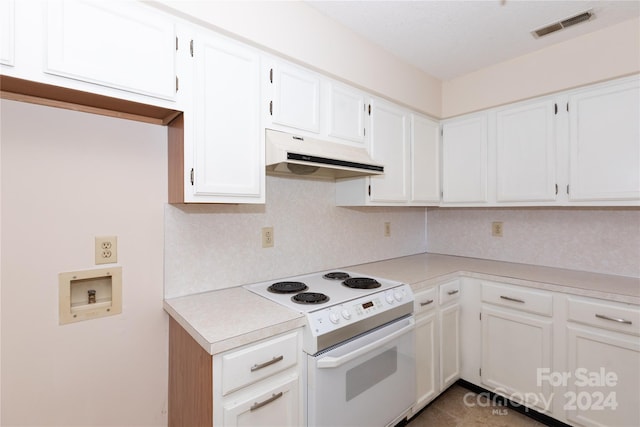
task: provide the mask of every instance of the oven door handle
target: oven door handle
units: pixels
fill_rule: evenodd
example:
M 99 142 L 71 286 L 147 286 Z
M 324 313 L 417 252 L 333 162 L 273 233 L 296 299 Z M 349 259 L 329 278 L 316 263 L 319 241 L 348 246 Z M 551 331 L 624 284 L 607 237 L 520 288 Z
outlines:
M 329 356 L 321 358 L 317 361 L 317 368 L 323 369 L 328 368 L 336 368 L 369 352 L 390 342 L 414 329 L 414 324 L 415 322 L 412 317 L 408 326 L 403 327 L 376 341 L 365 345 L 354 351 L 338 357 L 333 357 Z

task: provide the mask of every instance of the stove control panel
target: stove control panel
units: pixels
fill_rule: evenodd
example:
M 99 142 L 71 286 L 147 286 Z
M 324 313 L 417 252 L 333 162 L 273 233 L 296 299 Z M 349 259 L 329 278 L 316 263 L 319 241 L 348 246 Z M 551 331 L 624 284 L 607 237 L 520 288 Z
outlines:
M 413 304 L 413 295 L 410 286 L 402 284 L 396 287 L 375 293 L 319 310 L 311 312 L 307 314 L 311 331 L 314 336 L 319 336 L 362 321 L 377 316 L 384 316 L 384 314 L 401 306 L 406 306 L 407 303 Z M 406 313 L 399 313 L 398 317 L 412 312 L 412 308 Z

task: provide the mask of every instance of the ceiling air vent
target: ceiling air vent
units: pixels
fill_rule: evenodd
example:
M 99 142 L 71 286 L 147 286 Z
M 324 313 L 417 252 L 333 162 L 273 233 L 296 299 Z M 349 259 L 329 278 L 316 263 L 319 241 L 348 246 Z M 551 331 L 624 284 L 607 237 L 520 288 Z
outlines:
M 532 35 L 536 38 L 538 38 L 563 29 L 577 24 L 579 23 L 588 21 L 594 17 L 593 11 L 589 10 L 555 23 L 546 26 L 536 30 L 532 31 Z

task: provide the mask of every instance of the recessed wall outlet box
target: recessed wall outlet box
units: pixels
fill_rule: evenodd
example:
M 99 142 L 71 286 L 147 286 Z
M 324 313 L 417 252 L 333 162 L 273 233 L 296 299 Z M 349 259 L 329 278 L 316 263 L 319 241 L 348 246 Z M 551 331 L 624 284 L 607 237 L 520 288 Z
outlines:
M 262 230 L 262 247 L 265 248 L 273 247 L 274 245 L 274 232 L 273 227 L 263 227 Z
M 502 237 L 503 235 L 503 223 L 501 222 L 492 222 L 492 236 L 498 237 Z
M 119 314 L 122 312 L 122 268 L 118 267 L 106 268 L 59 273 L 59 325 Z
M 117 263 L 117 236 L 100 236 L 95 238 L 95 264 L 100 264 Z

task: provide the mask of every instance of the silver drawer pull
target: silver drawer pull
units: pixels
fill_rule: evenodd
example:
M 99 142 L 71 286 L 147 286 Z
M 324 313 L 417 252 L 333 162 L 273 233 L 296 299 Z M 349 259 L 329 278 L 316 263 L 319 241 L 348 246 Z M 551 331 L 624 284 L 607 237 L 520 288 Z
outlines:
M 455 289 L 457 290 L 448 291 L 447 294 L 449 295 L 453 295 L 459 292 L 459 290 Z
M 434 300 L 432 299 L 430 300 L 429 300 L 425 302 L 420 302 L 420 306 L 425 306 L 430 304 L 434 302 Z
M 506 296 L 502 296 L 501 294 L 500 298 L 506 300 L 514 302 L 523 303 L 525 303 L 525 301 L 520 299 L 513 298 Z
M 275 357 L 271 360 L 260 364 L 255 364 L 255 365 L 251 367 L 251 372 L 253 372 L 269 366 L 283 360 L 283 354 L 279 356 Z
M 250 407 L 250 411 L 253 411 L 258 409 L 282 397 L 283 396 L 283 392 L 278 392 L 280 393 L 274 394 L 269 398 L 261 402 L 256 402 Z
M 604 315 L 599 314 L 595 314 L 595 317 L 598 318 L 606 320 L 613 321 L 625 324 L 627 324 L 631 325 L 632 323 L 632 321 L 627 320 L 620 318 L 615 318 Z

